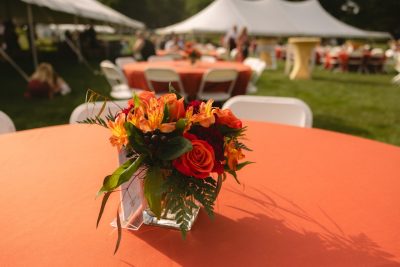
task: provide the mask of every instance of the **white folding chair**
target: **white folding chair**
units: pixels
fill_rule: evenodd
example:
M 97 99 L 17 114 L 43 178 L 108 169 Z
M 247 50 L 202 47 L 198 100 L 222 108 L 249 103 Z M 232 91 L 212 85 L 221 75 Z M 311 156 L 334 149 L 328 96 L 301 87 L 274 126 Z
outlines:
M 183 96 L 185 97 L 186 96 L 184 88 L 179 75 L 175 70 L 167 68 L 155 68 L 149 67 L 151 68 L 148 68 L 144 71 L 145 77 L 147 81 L 148 86 L 152 91 L 156 92 L 153 85 L 153 82 L 166 83 L 177 83 L 179 88 L 173 88 L 176 90 Z M 166 88 L 168 91 L 168 84 L 166 84 Z
M 136 89 L 134 90 L 128 86 L 128 84 L 126 78 L 120 69 L 115 65 L 111 62 L 107 60 L 100 62 L 100 64 L 101 68 L 107 80 L 111 87 L 111 92 L 110 94 L 113 98 L 118 99 L 128 99 L 132 97 L 134 91 L 140 92 L 142 90 Z
M 230 54 L 230 58 L 232 59 L 236 59 L 236 55 L 237 56 L 239 51 L 237 50 L 239 49 L 235 48 L 231 50 Z
M 75 124 L 88 118 L 93 118 L 97 116 L 103 107 L 104 103 L 103 101 L 99 101 L 95 102 L 89 103 L 84 103 L 76 107 L 71 114 L 69 122 L 71 124 Z M 116 113 L 127 106 L 128 101 L 119 100 L 121 101 L 112 101 L 114 102 L 109 101 L 105 103 L 105 107 L 103 112 L 98 116 L 106 121 L 106 118 L 109 114 L 116 115 Z
M 137 61 L 132 57 L 119 57 L 115 59 L 115 62 L 118 67 L 122 70 L 124 65 L 131 63 L 133 63 Z
M 14 132 L 16 131 L 16 129 L 13 122 L 9 116 L 5 113 L 1 111 L 0 112 L 0 134 L 2 134 Z
M 215 57 L 207 55 L 202 55 L 200 59 L 200 61 L 204 62 L 213 63 L 217 61 Z
M 248 85 L 246 93 L 256 93 L 258 90 L 256 86 L 256 84 L 266 67 L 266 63 L 262 60 L 258 58 L 252 57 L 247 57 L 244 61 L 243 63 L 248 66 L 252 69 L 252 76 L 251 80 Z
M 174 59 L 174 57 L 169 55 L 162 56 L 158 56 L 152 55 L 154 56 L 150 56 L 147 61 L 150 62 L 156 62 L 173 61 Z
M 203 76 L 201 84 L 199 90 L 198 94 L 198 98 L 204 100 L 213 99 L 216 101 L 224 101 L 230 98 L 233 89 L 237 79 L 238 73 L 235 69 L 209 69 Z M 225 91 L 218 92 L 206 91 L 207 83 L 223 83 Z
M 312 127 L 312 113 L 308 105 L 302 101 L 296 98 L 280 97 L 249 96 L 235 96 L 228 100 L 223 106 L 223 108 L 229 108 L 238 118 L 251 120 L 271 122 L 307 128 Z

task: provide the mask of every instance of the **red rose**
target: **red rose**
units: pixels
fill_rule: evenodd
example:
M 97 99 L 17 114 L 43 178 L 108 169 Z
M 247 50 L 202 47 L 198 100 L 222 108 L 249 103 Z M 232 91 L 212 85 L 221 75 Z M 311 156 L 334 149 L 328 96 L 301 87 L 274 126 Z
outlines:
M 206 141 L 200 140 L 194 135 L 186 133 L 184 137 L 188 139 L 192 142 L 192 150 L 184 154 L 179 158 L 173 161 L 173 165 L 177 170 L 185 175 L 190 176 L 197 178 L 203 179 L 208 177 L 213 170 L 214 166 L 215 158 L 213 148 Z

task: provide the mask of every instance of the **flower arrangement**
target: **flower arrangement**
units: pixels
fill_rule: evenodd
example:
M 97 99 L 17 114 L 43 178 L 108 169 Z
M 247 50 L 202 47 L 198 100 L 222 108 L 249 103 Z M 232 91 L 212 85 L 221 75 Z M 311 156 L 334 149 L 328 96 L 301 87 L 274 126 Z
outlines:
M 185 45 L 185 52 L 187 55 L 191 63 L 194 64 L 196 61 L 200 59 L 202 55 L 200 51 L 194 48 L 193 44 L 191 42 L 187 42 Z
M 229 173 L 239 183 L 236 172 L 251 162 L 240 162 L 245 157 L 243 151 L 248 149 L 241 141 L 244 136 L 245 128 L 242 123 L 230 110 L 213 107 L 213 99 L 206 102 L 194 101 L 188 103 L 179 95 L 171 89 L 171 92 L 157 98 L 153 92 L 143 92 L 135 96 L 128 102 L 128 106 L 122 109 L 116 114 L 109 114 L 108 121 L 102 120 L 98 115 L 93 119 L 88 119 L 83 122 L 100 124 L 111 130 L 110 142 L 120 150 L 124 150 L 128 156 L 128 160 L 119 167 L 110 175 L 105 178 L 99 193 L 104 195 L 97 222 L 99 223 L 107 201 L 111 193 L 116 192 L 118 187 L 124 183 L 128 182 L 139 168 L 146 168 L 146 173 L 144 180 L 144 195 L 150 210 L 158 218 L 169 212 L 176 214 L 176 219 L 184 238 L 187 231 L 190 218 L 194 210 L 203 207 L 209 216 L 213 216 L 214 204 L 223 183 Z M 116 250 L 118 249 L 121 233 L 121 224 L 117 210 L 118 240 Z

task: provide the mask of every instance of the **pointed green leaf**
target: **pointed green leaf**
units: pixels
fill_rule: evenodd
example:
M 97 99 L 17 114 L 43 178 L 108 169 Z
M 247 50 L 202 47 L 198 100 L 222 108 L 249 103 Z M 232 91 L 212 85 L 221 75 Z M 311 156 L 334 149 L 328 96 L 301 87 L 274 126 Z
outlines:
M 116 217 L 117 223 L 117 228 L 118 236 L 116 245 L 115 249 L 114 254 L 115 255 L 119 248 L 122 236 L 122 230 L 121 223 L 120 219 L 119 210 L 117 210 L 117 219 Z
M 244 167 L 250 164 L 252 164 L 256 162 L 247 161 L 245 162 L 243 162 L 238 164 L 236 169 L 237 171 L 242 169 Z
M 232 170 L 228 170 L 228 174 L 229 172 L 235 179 L 238 184 L 240 184 L 239 180 L 238 180 L 236 172 Z
M 170 115 L 169 112 L 168 105 L 165 105 L 164 108 L 164 114 L 162 123 L 167 123 L 169 120 Z
M 223 179 L 222 175 L 218 175 L 217 184 L 215 191 L 215 199 L 217 198 L 221 189 L 223 181 Z
M 161 146 L 158 155 L 158 157 L 163 160 L 173 160 L 178 158 L 185 153 L 192 150 L 192 146 L 191 141 L 181 136 L 177 136 L 175 137 L 170 139 L 165 143 Z
M 135 92 L 133 99 L 134 97 L 134 107 L 136 108 L 140 106 L 140 100 L 137 94 Z
M 101 206 L 98 217 L 96 225 L 96 229 L 98 226 L 104 211 L 105 207 L 106 204 L 112 192 L 106 192 L 104 195 Z
M 142 163 L 145 157 L 145 155 L 140 155 L 138 158 L 134 159 L 129 159 L 116 170 L 114 172 L 111 176 L 106 177 L 104 181 L 103 185 L 99 192 L 99 194 L 103 192 L 107 192 L 111 191 L 115 189 L 122 184 L 130 180 L 130 179 L 134 173 L 138 170 Z
M 175 127 L 176 125 L 176 130 L 183 133 L 184 130 L 186 126 L 187 120 L 182 118 L 177 121 Z
M 148 170 L 145 178 L 144 185 L 144 194 L 148 203 L 150 209 L 159 219 L 161 215 L 161 204 L 163 189 L 163 185 L 164 181 L 162 172 L 159 166 L 151 166 Z

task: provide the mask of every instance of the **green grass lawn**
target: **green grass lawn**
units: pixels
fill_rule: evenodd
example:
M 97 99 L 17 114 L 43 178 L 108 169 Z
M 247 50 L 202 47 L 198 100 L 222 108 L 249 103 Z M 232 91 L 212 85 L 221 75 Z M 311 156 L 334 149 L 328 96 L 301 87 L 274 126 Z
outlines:
M 282 67 L 276 71 L 265 71 L 258 83 L 258 95 L 281 96 L 297 97 L 308 103 L 314 114 L 314 127 L 356 135 L 400 146 L 400 86 L 391 85 L 390 80 L 394 74 L 367 75 L 348 73 L 334 73 L 318 69 L 314 73 L 314 79 L 309 81 L 290 81 L 283 73 Z M 53 99 L 23 99 L 23 93 L 27 85 L 7 63 L 0 62 L 1 83 L 0 88 L 0 109 L 8 114 L 13 120 L 18 130 L 68 123 L 69 117 L 73 109 L 78 105 L 84 102 L 87 88 L 91 88 L 103 94 L 108 94 L 110 90 L 104 77 L 95 75 L 83 65 L 78 64 L 73 60 L 59 60 L 52 58 L 48 59 L 59 73 L 70 85 L 73 91 L 70 95 L 57 97 Z M 27 60 L 22 66 L 27 70 L 32 68 Z M 92 66 L 97 66 L 98 62 L 92 62 Z

